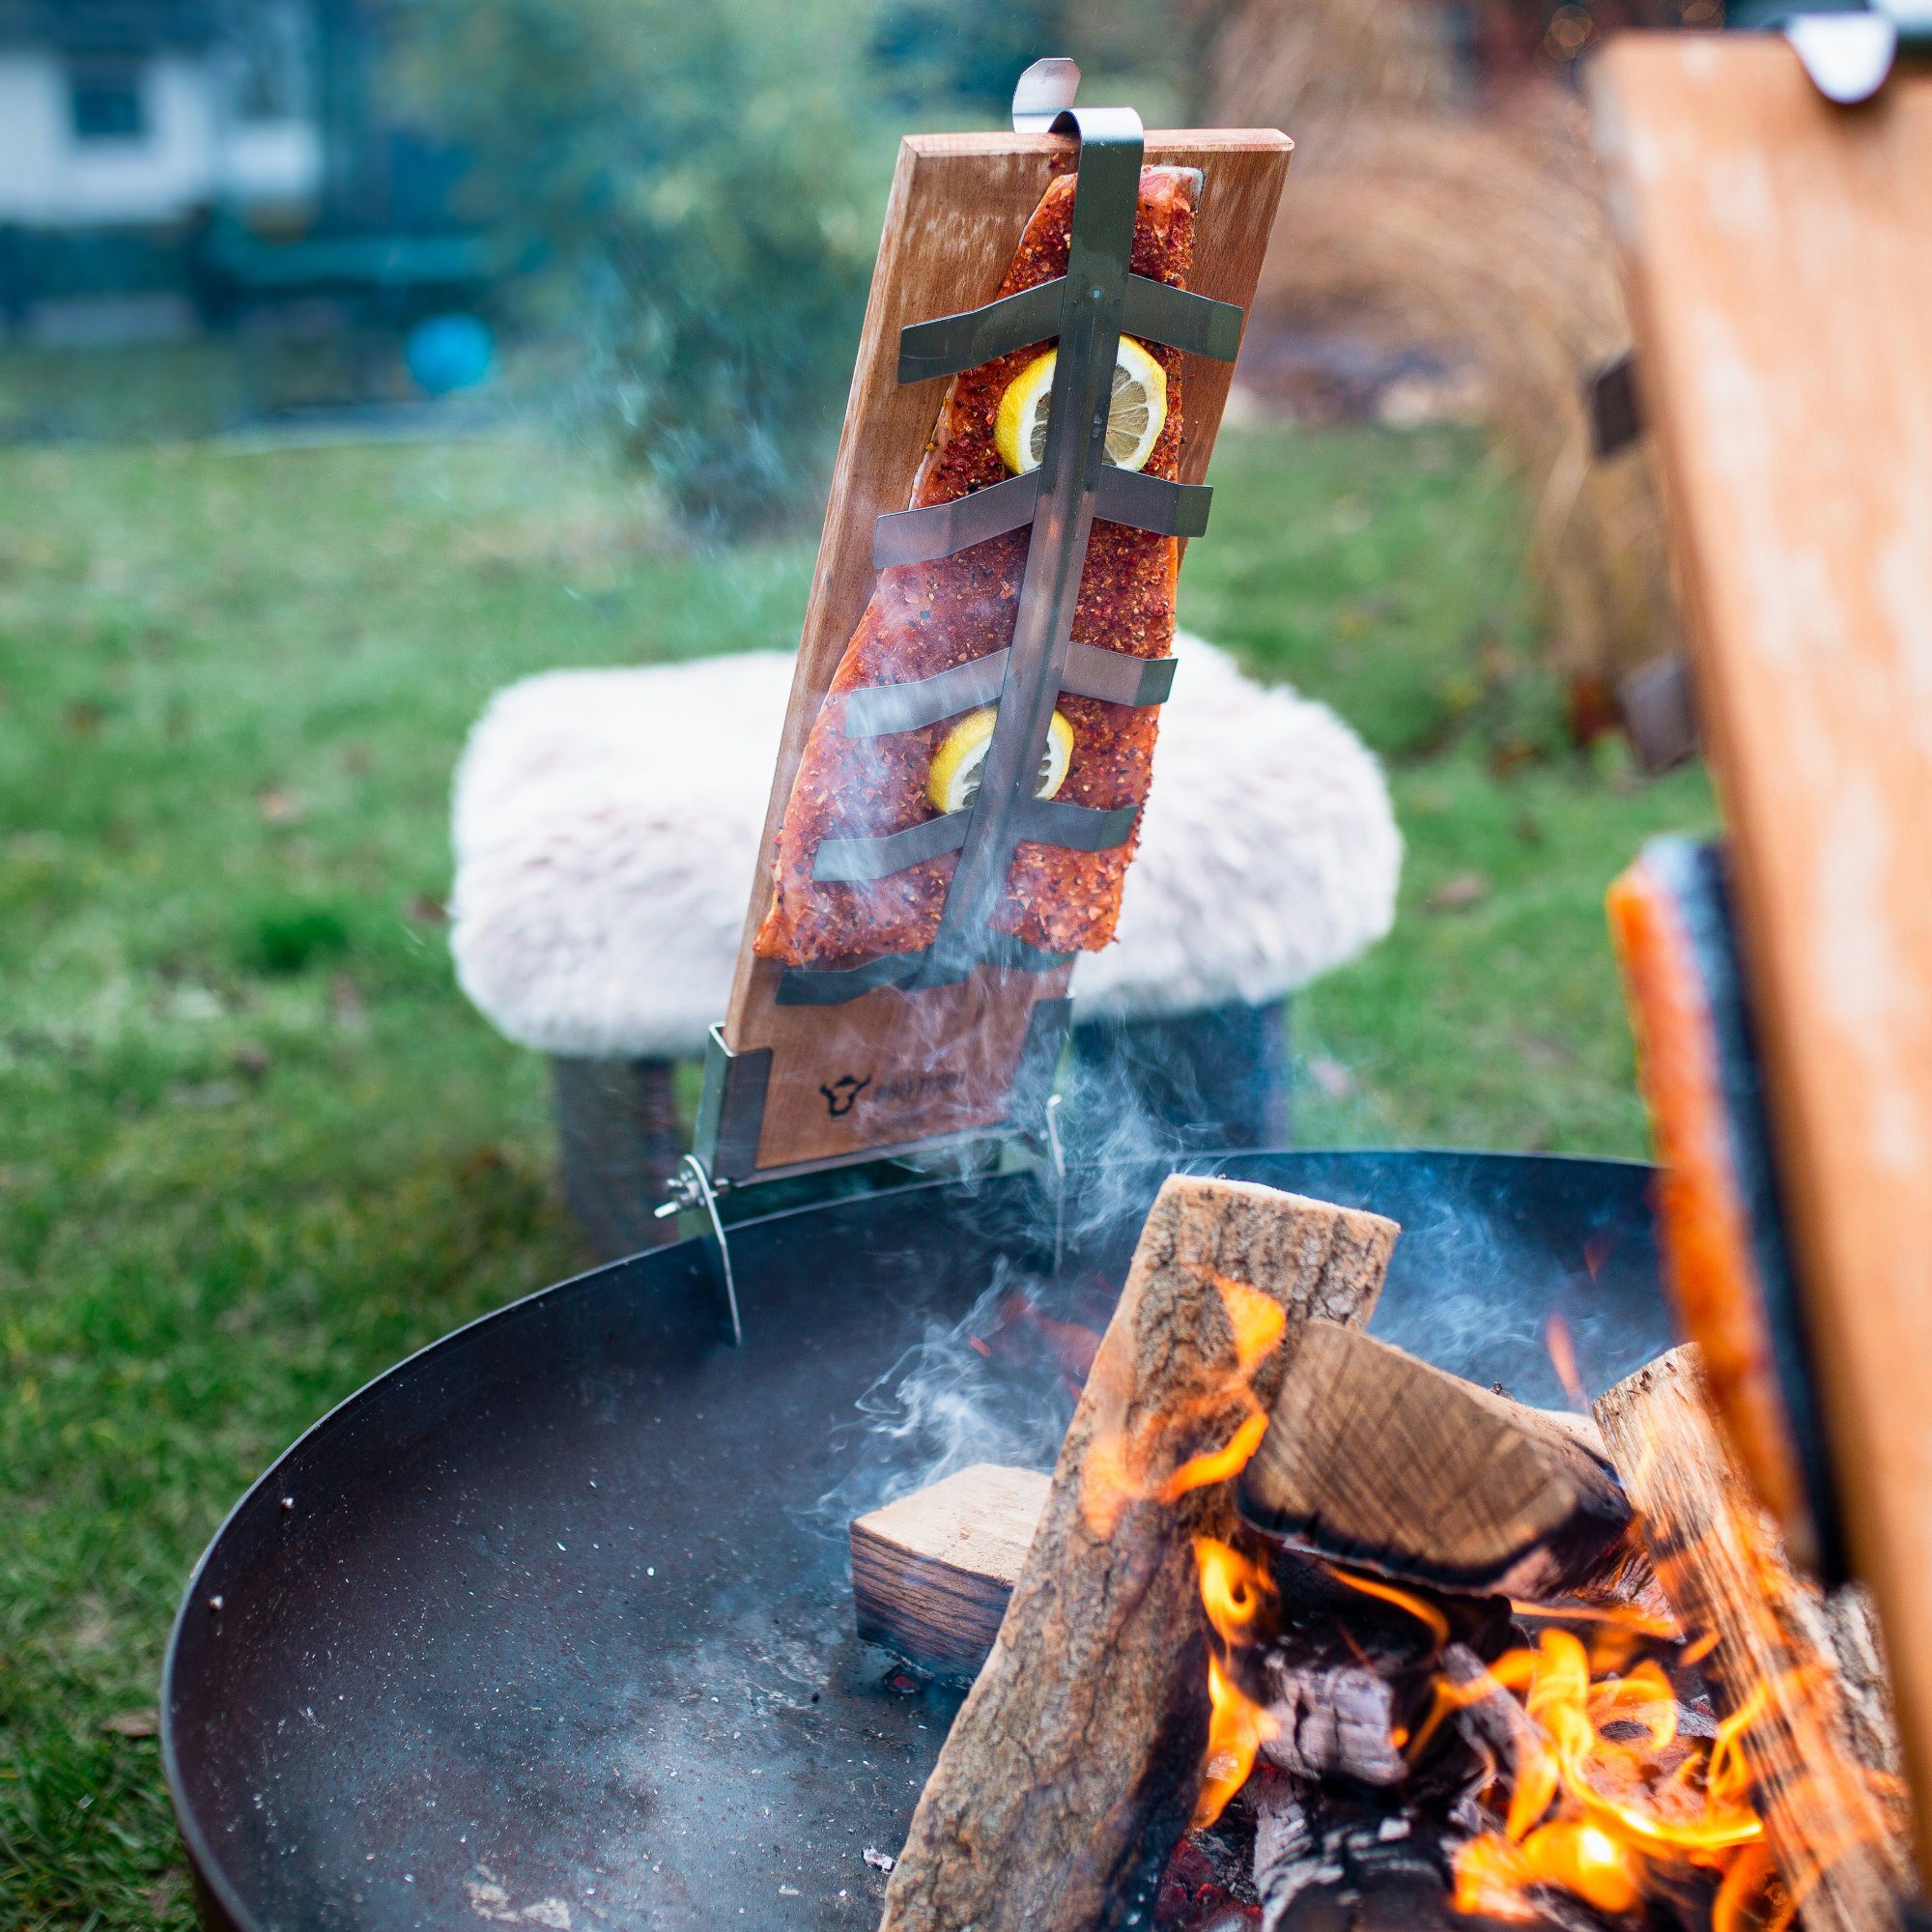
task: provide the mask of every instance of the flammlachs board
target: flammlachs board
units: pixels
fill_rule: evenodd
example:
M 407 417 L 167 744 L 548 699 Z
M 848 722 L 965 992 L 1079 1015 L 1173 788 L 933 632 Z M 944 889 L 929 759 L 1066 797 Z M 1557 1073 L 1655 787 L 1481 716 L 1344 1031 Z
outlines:
M 1049 133 L 909 136 L 901 147 L 863 330 L 739 959 L 722 1034 L 733 1056 L 771 1054 L 755 1145 L 723 1172 L 738 1180 L 995 1128 L 1007 1121 L 1036 1003 L 1064 995 L 1072 968 L 1037 973 L 979 967 L 965 982 L 909 992 L 882 987 L 841 1006 L 779 1006 L 781 966 L 753 954 L 753 936 L 768 903 L 774 843 L 811 724 L 877 580 L 871 561 L 875 518 L 905 507 L 944 393 L 943 380 L 901 385 L 896 379 L 899 332 L 906 325 L 972 308 L 993 297 L 1025 224 L 1051 177 L 1073 163 L 1075 141 Z M 1145 161 L 1202 171 L 1193 290 L 1248 308 L 1278 204 L 1292 143 L 1274 130 L 1150 132 Z M 1186 427 L 1179 467 L 1183 482 L 1203 480 L 1229 388 L 1232 365 L 1190 355 L 1184 366 Z

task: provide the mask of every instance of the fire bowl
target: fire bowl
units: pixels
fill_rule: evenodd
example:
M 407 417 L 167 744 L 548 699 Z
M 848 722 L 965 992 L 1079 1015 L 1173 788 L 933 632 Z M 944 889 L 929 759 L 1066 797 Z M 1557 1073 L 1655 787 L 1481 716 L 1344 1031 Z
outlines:
M 352 1928 L 867 1926 L 960 1691 L 920 1677 L 853 1634 L 843 1520 L 980 1448 L 970 1401 L 948 1400 L 948 1343 L 1000 1283 L 1080 1284 L 1102 1312 L 1168 1163 L 1073 1170 L 1064 1208 L 1065 1261 L 1053 1277 L 1053 1215 L 1032 1176 L 926 1182 L 739 1222 L 730 1236 L 745 1342 L 729 1342 L 710 1245 L 688 1239 L 551 1288 L 461 1329 L 373 1381 L 304 1435 L 238 1504 L 196 1569 L 172 1634 L 162 1688 L 163 1763 L 208 1925 L 244 1932 Z M 1555 1157 L 1405 1152 L 1249 1152 L 1185 1164 L 1383 1211 L 1405 1225 L 1375 1332 L 1531 1401 L 1561 1402 L 1542 1330 L 1560 1314 L 1593 1391 L 1667 1345 L 1642 1166 Z M 1017 1382 L 998 1426 L 1023 1426 L 1033 1385 Z M 1035 1416 L 1046 1454 L 1065 1412 Z M 1054 1380 L 1035 1407 L 1070 1400 Z

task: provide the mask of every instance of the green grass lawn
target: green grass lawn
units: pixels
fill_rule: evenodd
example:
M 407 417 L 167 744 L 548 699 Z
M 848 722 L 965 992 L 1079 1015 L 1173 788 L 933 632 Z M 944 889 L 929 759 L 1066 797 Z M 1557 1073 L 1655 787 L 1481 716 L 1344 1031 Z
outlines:
M 167 1622 L 191 1562 L 230 1501 L 294 1434 L 366 1378 L 466 1318 L 571 1271 L 581 1260 L 554 1189 L 542 1066 L 493 1036 L 453 988 L 441 925 L 448 776 L 466 728 L 495 686 L 548 666 L 653 661 L 792 639 L 810 566 L 807 542 L 696 555 L 662 537 L 644 501 L 582 452 L 505 441 L 247 453 L 209 445 L 0 449 L 0 1924 L 17 1928 L 185 1925 L 191 1920 L 148 1725 Z M 1599 903 L 1606 879 L 1648 833 L 1711 817 L 1700 775 L 1644 786 L 1566 748 L 1520 574 L 1520 508 L 1468 437 L 1348 431 L 1227 436 L 1213 530 L 1189 558 L 1183 615 L 1251 665 L 1333 701 L 1388 758 L 1410 856 L 1396 936 L 1296 1005 L 1303 1136 L 1640 1152 L 1644 1142 Z

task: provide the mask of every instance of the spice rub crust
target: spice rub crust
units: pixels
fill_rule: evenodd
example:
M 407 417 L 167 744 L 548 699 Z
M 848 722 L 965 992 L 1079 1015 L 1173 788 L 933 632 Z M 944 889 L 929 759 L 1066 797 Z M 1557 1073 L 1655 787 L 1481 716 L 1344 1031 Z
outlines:
M 856 688 L 917 680 L 1009 645 L 1029 536 L 1023 529 L 991 539 L 949 558 L 884 570 L 811 727 L 776 845 L 772 900 L 753 943 L 758 954 L 800 966 L 837 966 L 925 947 L 934 937 L 956 855 L 946 855 L 873 882 L 819 882 L 810 873 L 822 838 L 882 837 L 937 815 L 925 792 L 933 753 L 953 722 L 867 740 L 843 737 L 844 697 Z M 1099 521 L 1093 527 L 1072 626 L 1073 639 L 1140 658 L 1160 658 L 1172 651 L 1178 546 L 1173 539 Z M 1132 841 L 1110 852 L 1083 853 L 1028 841 L 1019 845 L 994 923 L 1045 952 L 1095 951 L 1112 939 Z M 911 494 L 914 507 L 957 499 L 1009 474 L 993 440 L 999 402 L 1009 382 L 1047 345 L 1041 342 L 954 377 Z M 1159 713 L 1063 694 L 1058 703 L 1076 734 L 1070 767 L 1058 798 L 1101 810 L 1145 802 Z M 1192 265 L 1196 176 L 1186 169 L 1148 168 L 1142 177 L 1131 265 L 1134 272 L 1184 288 Z M 998 294 L 1009 295 L 1065 272 L 1077 176 L 1052 181 L 1029 222 Z M 1148 474 L 1175 478 L 1183 430 L 1179 352 L 1148 343 L 1167 377 L 1167 418 L 1145 466 Z

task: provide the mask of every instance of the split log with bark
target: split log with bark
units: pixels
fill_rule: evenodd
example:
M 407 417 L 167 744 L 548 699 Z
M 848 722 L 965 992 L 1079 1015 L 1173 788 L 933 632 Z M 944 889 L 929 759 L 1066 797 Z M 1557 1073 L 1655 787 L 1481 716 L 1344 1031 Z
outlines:
M 1617 1565 L 1632 1513 L 1615 1472 L 1587 1423 L 1535 1409 L 1435 1367 L 1364 1333 L 1318 1320 L 1309 1324 L 1274 1402 L 1272 1424 L 1240 1480 L 1241 1513 L 1258 1528 L 1337 1558 L 1438 1588 L 1542 1598 L 1587 1583 Z
M 1192 1547 L 1196 1538 L 1238 1533 L 1231 1477 L 1260 1433 L 1307 1318 L 1365 1321 L 1376 1300 L 1398 1230 L 1384 1219 L 1244 1182 L 1173 1176 L 1150 1211 L 1127 1280 L 1063 1446 L 1043 1517 L 992 1652 L 958 1716 L 923 1793 L 888 1891 L 882 1932 L 1057 1932 L 1147 1921 L 1163 1865 L 1194 1811 L 1207 1738 L 1209 1638 Z
M 1805 1932 L 1861 1932 L 1893 1921 L 1898 1895 L 1910 1882 L 1907 1820 L 1894 1778 L 1896 1736 L 1882 1697 L 1877 1634 L 1863 1593 L 1837 1592 L 1830 1602 L 1792 1570 L 1773 1520 L 1755 1498 L 1714 1424 L 1695 1349 L 1680 1348 L 1652 1362 L 1598 1400 L 1596 1415 L 1629 1487 L 1660 1583 L 1681 1620 L 1717 1639 L 1705 1665 L 1735 1710 L 1751 1703 L 1758 1711 L 1741 1736 L 1771 1850 L 1800 1904 Z M 1838 1657 L 1861 1660 L 1850 1680 Z

